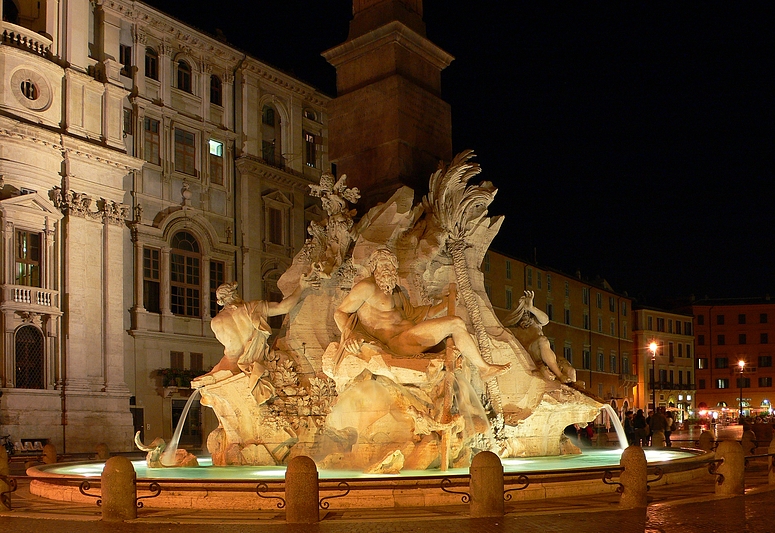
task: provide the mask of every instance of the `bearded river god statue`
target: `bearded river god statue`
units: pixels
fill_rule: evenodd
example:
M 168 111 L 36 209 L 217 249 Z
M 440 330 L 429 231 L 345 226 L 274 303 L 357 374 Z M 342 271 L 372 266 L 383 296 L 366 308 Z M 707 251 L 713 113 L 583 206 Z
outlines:
M 229 335 L 233 345 L 225 343 L 225 359 L 219 370 L 198 380 L 204 404 L 214 409 L 220 426 L 208 436 L 208 448 L 215 464 L 278 465 L 297 455 L 311 456 L 320 467 L 377 472 L 468 466 L 475 452 L 490 449 L 503 457 L 563 454 L 563 429 L 570 424 L 592 421 L 602 405 L 571 386 L 576 373 L 568 365 L 558 368 L 536 330 L 526 347 L 498 320 L 487 296 L 479 266 L 503 219 L 487 217 L 487 208 L 497 192 L 489 182 L 469 186 L 467 182 L 481 171 L 468 150 L 430 176 L 430 191 L 421 204 L 413 204 L 413 191 L 405 187 L 354 222 L 349 205 L 358 201 L 359 191 L 346 187 L 346 177 L 322 176 L 320 185 L 312 186 L 312 195 L 319 197 L 329 217 L 309 227 L 310 237 L 277 284 L 286 296 L 282 303 L 250 307 L 288 316 L 278 337 L 270 344 L 262 333 L 260 351 L 245 345 L 255 339 L 256 317 L 243 319 L 245 331 Z M 522 306 L 534 313 L 531 300 Z

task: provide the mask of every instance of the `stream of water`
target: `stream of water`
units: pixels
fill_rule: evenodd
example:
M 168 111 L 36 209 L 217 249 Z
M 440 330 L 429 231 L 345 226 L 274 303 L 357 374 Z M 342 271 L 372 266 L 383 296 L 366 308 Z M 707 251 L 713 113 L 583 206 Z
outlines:
M 189 398 L 182 412 L 174 433 L 170 441 L 164 451 L 161 457 L 161 463 L 165 466 L 175 466 L 175 460 L 181 433 L 183 428 L 192 403 L 197 399 L 201 392 L 201 389 L 195 389 Z

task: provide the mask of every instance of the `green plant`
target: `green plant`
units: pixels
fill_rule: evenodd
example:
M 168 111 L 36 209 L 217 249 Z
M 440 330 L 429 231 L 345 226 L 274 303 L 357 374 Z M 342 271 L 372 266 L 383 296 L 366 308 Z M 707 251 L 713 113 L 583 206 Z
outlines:
M 201 370 L 184 369 L 174 368 L 162 368 L 156 370 L 156 374 L 162 378 L 162 386 L 165 387 L 175 386 L 183 388 L 190 388 L 190 383 L 192 379 L 209 371 Z

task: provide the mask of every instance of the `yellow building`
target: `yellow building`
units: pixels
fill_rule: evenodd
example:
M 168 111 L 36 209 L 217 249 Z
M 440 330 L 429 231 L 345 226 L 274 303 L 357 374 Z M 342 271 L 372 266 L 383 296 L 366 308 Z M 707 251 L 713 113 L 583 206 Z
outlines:
M 569 360 L 577 372 L 577 379 L 589 393 L 612 405 L 619 413 L 635 405 L 635 369 L 633 365 L 632 316 L 632 299 L 618 293 L 603 279 L 587 280 L 578 275 L 571 276 L 552 269 L 544 268 L 490 250 L 486 255 L 482 267 L 487 292 L 499 318 L 503 319 L 516 308 L 525 291 L 533 291 L 535 295 L 534 305 L 549 316 L 550 321 L 543 329 L 555 353 Z

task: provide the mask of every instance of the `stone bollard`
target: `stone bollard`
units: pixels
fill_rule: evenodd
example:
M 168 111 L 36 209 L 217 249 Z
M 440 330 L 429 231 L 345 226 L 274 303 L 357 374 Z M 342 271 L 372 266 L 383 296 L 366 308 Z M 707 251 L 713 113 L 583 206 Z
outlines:
M 632 508 L 647 507 L 647 462 L 644 450 L 640 446 L 632 445 L 623 450 L 620 460 L 620 466 L 624 469 L 620 477 L 623 490 L 619 505 L 621 508 Z
M 747 430 L 742 433 L 741 444 L 744 455 L 753 455 L 757 446 L 755 433 L 751 430 Z
M 775 485 L 775 459 L 772 455 L 768 457 L 768 481 L 770 485 Z M 774 437 L 769 446 L 768 450 L 768 454 L 775 454 L 775 439 Z
M 116 456 L 109 459 L 105 464 L 101 478 L 102 517 L 103 521 L 123 521 L 137 518 L 137 502 L 136 473 L 130 460 L 122 456 Z
M 57 463 L 58 459 L 56 449 L 54 445 L 49 443 L 43 447 L 43 455 L 41 460 L 45 464 L 53 464 Z
M 714 438 L 713 434 L 708 431 L 703 431 L 700 436 L 698 440 L 699 440 L 699 448 L 703 450 L 708 452 L 713 450 Z
M 723 475 L 725 480 L 720 484 L 716 483 L 715 494 L 721 496 L 735 496 L 744 494 L 744 473 L 745 459 L 741 445 L 735 441 L 721 441 L 716 450 L 716 458 L 725 460 L 718 467 L 716 472 Z
M 470 516 L 474 518 L 485 517 L 499 517 L 504 515 L 504 479 L 503 468 L 499 457 L 492 452 L 484 451 L 474 456 L 470 468 Z
M 2 479 L 0 479 L 0 493 L 7 493 L 0 502 L 0 512 L 5 511 L 11 511 L 11 500 L 10 485 Z M 8 477 L 10 475 L 9 458 L 6 449 L 2 446 L 0 446 L 0 476 Z M 8 500 L 5 500 L 6 496 Z
M 95 449 L 96 453 L 95 459 L 102 460 L 108 460 L 110 457 L 110 453 L 108 447 L 105 443 L 98 443 Z
M 287 467 L 285 479 L 286 523 L 307 524 L 318 523 L 320 519 L 319 514 L 319 492 L 318 473 L 316 465 L 312 459 L 306 456 L 297 456 L 290 460 Z
M 651 447 L 666 447 L 666 439 L 665 434 L 663 430 L 655 430 L 652 435 Z

